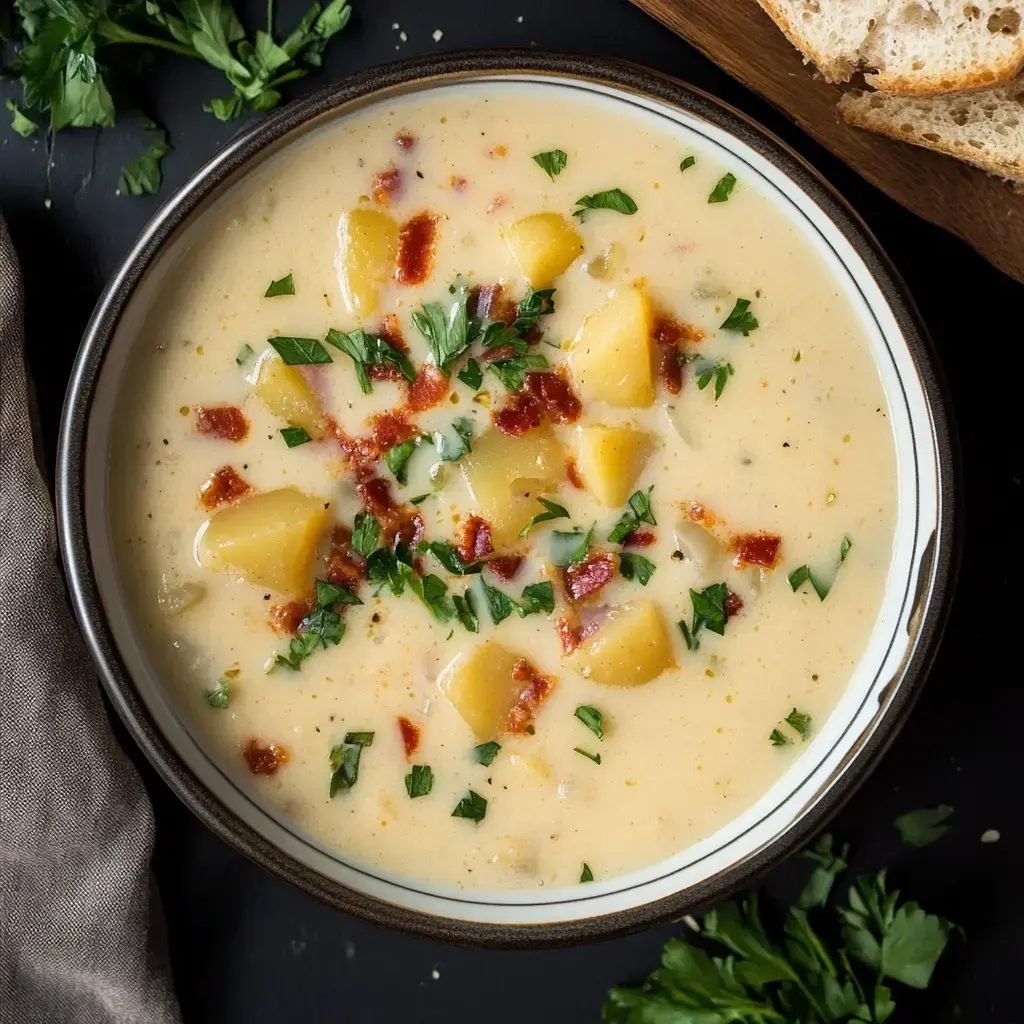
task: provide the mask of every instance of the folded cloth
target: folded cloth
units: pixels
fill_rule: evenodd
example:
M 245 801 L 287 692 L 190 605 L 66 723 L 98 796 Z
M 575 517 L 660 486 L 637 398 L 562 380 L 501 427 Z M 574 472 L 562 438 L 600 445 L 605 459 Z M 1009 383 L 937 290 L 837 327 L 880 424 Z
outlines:
M 82 639 L 67 606 L 58 562 L 52 503 L 36 461 L 29 411 L 23 348 L 23 298 L 18 265 L 6 226 L 0 217 L 0 563 L 0 1023 L 5 1024 L 168 1024 L 180 1020 L 162 944 L 162 925 L 149 867 L 154 831 L 153 813 L 138 775 L 115 742 Z

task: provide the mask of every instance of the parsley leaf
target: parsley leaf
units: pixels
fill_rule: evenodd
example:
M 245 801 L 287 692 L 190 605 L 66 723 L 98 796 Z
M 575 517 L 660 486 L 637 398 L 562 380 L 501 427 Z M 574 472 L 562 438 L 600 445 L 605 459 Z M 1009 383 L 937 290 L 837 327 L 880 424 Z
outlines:
M 346 586 L 329 582 L 329 581 L 317 578 L 315 582 L 316 590 L 316 599 L 318 607 L 331 608 L 338 604 L 359 605 L 363 603 L 359 597 Z
M 485 579 L 481 576 L 480 582 L 484 597 L 492 623 L 497 626 L 517 609 L 516 603 L 504 592 L 488 584 Z
M 297 365 L 324 364 L 332 362 L 331 356 L 317 339 L 282 336 L 267 339 L 267 343 L 273 347 L 286 365 Z
M 290 273 L 283 278 L 271 282 L 264 293 L 264 297 L 290 296 L 295 294 L 295 290 L 293 280 L 293 275 Z
M 548 175 L 552 180 L 566 167 L 567 155 L 564 151 L 558 149 L 535 154 L 532 158 Z
M 317 579 L 317 606 L 301 622 L 285 653 L 278 652 L 274 657 L 272 667 L 286 667 L 293 671 L 299 671 L 304 660 L 321 647 L 325 649 L 330 645 L 338 645 L 345 634 L 345 624 L 338 613 L 333 610 L 333 605 L 340 603 L 362 603 L 357 597 L 346 589 Z
M 774 728 L 770 734 L 769 739 L 773 746 L 783 746 L 791 744 L 789 738 L 777 728 Z M 687 641 L 687 647 L 691 646 L 690 641 Z M 684 623 L 680 622 L 680 626 L 683 627 Z
M 600 765 L 602 761 L 600 753 L 592 753 L 580 747 L 574 747 L 573 751 L 587 758 L 595 763 L 595 764 Z
M 455 462 L 463 456 L 471 453 L 471 442 L 474 426 L 472 420 L 466 417 L 461 417 L 454 420 L 452 427 L 457 439 L 453 441 L 450 435 L 442 431 L 436 431 L 433 436 L 436 450 L 441 460 Z
M 561 518 L 572 518 L 566 507 L 539 496 L 535 499 L 544 507 L 545 511 L 537 514 L 520 532 L 519 537 L 525 537 L 533 527 L 543 522 Z
M 457 375 L 458 379 L 468 387 L 475 391 L 479 390 L 482 384 L 483 378 L 483 371 L 476 359 L 470 358 L 467 362 L 465 367 Z
M 12 115 L 11 126 L 16 133 L 24 138 L 30 138 L 38 132 L 39 126 L 20 110 L 15 100 L 10 98 L 5 101 L 5 105 Z
M 646 586 L 652 577 L 656 568 L 655 563 L 643 556 L 636 554 L 623 552 L 619 557 L 619 570 L 624 579 L 632 581 L 634 577 L 641 586 Z
M 719 203 L 728 201 L 735 185 L 737 181 L 736 177 L 731 173 L 726 173 L 717 183 L 715 187 L 709 196 L 708 203 Z
M 411 588 L 429 609 L 437 621 L 444 623 L 450 621 L 456 614 L 456 609 L 451 597 L 448 596 L 448 586 L 436 574 L 429 574 L 421 578 L 412 577 L 408 580 Z
M 372 746 L 375 735 L 374 731 L 356 731 L 346 733 L 344 739 L 345 744 L 355 744 L 361 746 Z
M 811 716 L 798 710 L 795 706 L 785 720 L 804 740 L 810 732 L 811 724 Z
M 351 789 L 358 780 L 360 759 L 364 744 L 358 742 L 352 743 L 346 742 L 333 746 L 329 755 L 329 763 L 331 771 L 329 790 L 329 798 L 334 798 L 338 792 Z
M 678 623 L 688 649 L 695 650 L 699 648 L 699 632 L 705 628 L 719 635 L 724 635 L 727 618 L 725 610 L 725 602 L 728 597 L 729 592 L 725 583 L 718 583 L 707 586 L 703 591 L 689 590 L 692 607 L 692 622 L 688 628 L 684 619 Z
M 453 595 L 453 602 L 456 614 L 461 624 L 470 632 L 479 633 L 479 620 L 476 608 L 476 599 L 471 589 L 467 589 L 463 595 Z
M 465 563 L 454 545 L 446 541 L 432 541 L 430 542 L 421 542 L 418 549 L 422 552 L 428 552 L 446 569 L 454 575 L 467 575 L 480 573 L 484 562 Z
M 146 149 L 137 157 L 123 166 L 117 187 L 119 194 L 133 196 L 156 193 L 162 184 L 161 160 L 170 151 L 166 132 L 148 119 L 143 131 L 148 143 Z
M 411 314 L 414 324 L 427 341 L 434 364 L 445 376 L 450 376 L 450 368 L 455 359 L 467 349 L 473 340 L 469 330 L 469 320 L 467 310 L 468 289 L 461 285 L 456 290 L 456 300 L 448 311 L 438 302 L 425 303 L 420 311 Z
M 575 709 L 574 717 L 581 721 L 588 729 L 596 735 L 599 740 L 603 739 L 604 734 L 603 727 L 603 716 L 601 711 L 595 707 L 590 705 L 580 705 Z
M 657 525 L 657 521 L 654 515 L 650 498 L 653 488 L 653 484 L 646 492 L 638 490 L 631 496 L 627 507 L 607 538 L 610 543 L 621 543 L 639 528 L 641 522 L 645 522 L 651 525 Z
M 254 349 L 247 343 L 243 343 L 236 355 L 235 361 L 237 366 L 245 366 L 252 360 L 255 355 Z
M 312 441 L 311 437 L 304 428 L 295 426 L 290 426 L 285 428 L 280 428 L 280 432 L 288 448 L 293 448 Z
M 589 530 L 585 533 L 578 529 L 571 532 L 559 531 L 551 531 L 550 559 L 554 565 L 561 567 L 582 562 L 586 557 L 591 545 L 596 524 L 593 524 Z
M 915 847 L 922 847 L 937 841 L 950 830 L 949 820 L 954 812 L 954 807 L 947 805 L 939 805 L 938 807 L 915 810 L 904 814 L 895 819 L 894 824 L 898 830 L 904 844 Z
M 394 596 L 400 596 L 404 593 L 405 585 L 413 580 L 413 571 L 407 552 L 402 549 L 391 550 L 387 548 L 377 548 L 367 558 L 367 574 L 371 581 L 390 589 Z
M 500 744 L 494 741 L 490 741 L 473 747 L 473 760 L 485 766 L 489 766 L 494 760 L 501 748 Z
M 573 216 L 582 216 L 587 210 L 606 209 L 626 215 L 632 215 L 636 213 L 638 208 L 633 199 L 618 187 L 608 190 L 580 197 L 576 202 L 577 209 L 573 211 Z
M 797 900 L 797 906 L 804 910 L 816 907 L 825 907 L 837 876 L 847 869 L 848 845 L 844 844 L 837 854 L 833 848 L 833 838 L 831 834 L 826 834 L 820 837 L 813 848 L 805 850 L 800 854 L 801 858 L 812 861 L 816 866 Z
M 734 375 L 734 370 L 730 362 L 720 360 L 713 364 L 698 369 L 697 386 L 699 390 L 704 390 L 713 378 L 715 382 L 714 392 L 715 400 L 719 399 L 730 376 Z
M 378 546 L 380 537 L 380 528 L 373 516 L 368 513 L 362 512 L 355 515 L 353 533 L 351 542 L 354 550 L 364 558 L 368 558 Z
M 227 709 L 229 705 L 229 682 L 225 679 L 221 679 L 213 689 L 206 690 L 204 694 L 206 701 L 210 707 L 218 709 Z
M 513 326 L 509 326 L 501 321 L 493 321 L 487 324 L 480 339 L 481 348 L 489 349 L 511 347 L 517 355 L 522 355 L 527 351 L 528 343 Z
M 397 483 L 403 486 L 407 484 L 407 463 L 420 444 L 420 436 L 408 440 L 387 450 L 384 456 L 385 463 L 394 476 Z
M 405 776 L 405 784 L 407 792 L 410 798 L 416 798 L 428 795 L 432 790 L 434 779 L 431 767 L 423 765 L 412 765 L 409 774 Z
M 682 160 L 679 166 L 680 172 L 684 172 L 688 169 L 696 164 L 696 158 L 690 154 Z
M 732 310 L 724 322 L 720 325 L 721 329 L 733 331 L 748 336 L 750 332 L 758 328 L 759 324 L 755 316 L 749 312 L 750 300 L 743 298 L 738 298 Z
M 841 542 L 838 562 L 830 580 L 825 580 L 818 576 L 805 564 L 792 571 L 787 578 L 792 591 L 796 592 L 805 582 L 810 582 L 820 601 L 824 601 L 828 595 L 837 577 L 839 569 L 847 557 L 852 547 L 852 542 L 848 536 L 844 536 Z
M 590 867 L 586 862 L 583 862 L 581 874 L 579 880 L 580 883 L 585 883 L 594 881 L 594 876 Z
M 452 817 L 465 818 L 478 823 L 485 817 L 488 800 L 470 789 L 466 796 L 461 799 L 451 814 Z
M 513 324 L 513 328 L 519 335 L 525 335 L 536 326 L 540 317 L 554 312 L 555 308 L 553 297 L 555 288 L 531 290 L 518 305 L 516 318 Z
M 488 366 L 499 378 L 504 387 L 511 392 L 519 390 L 523 385 L 523 377 L 528 370 L 546 368 L 550 365 L 544 356 L 532 354 L 525 354 L 491 362 Z
M 521 594 L 521 602 L 519 607 L 521 616 L 538 613 L 551 614 L 554 609 L 554 592 L 553 585 L 550 580 L 526 586 Z
M 415 371 L 406 355 L 377 335 L 368 334 L 360 328 L 347 334 L 330 328 L 325 341 L 351 357 L 355 365 L 355 371 L 362 393 L 371 394 L 373 390 L 366 366 L 391 364 L 395 365 L 409 382 L 415 381 Z

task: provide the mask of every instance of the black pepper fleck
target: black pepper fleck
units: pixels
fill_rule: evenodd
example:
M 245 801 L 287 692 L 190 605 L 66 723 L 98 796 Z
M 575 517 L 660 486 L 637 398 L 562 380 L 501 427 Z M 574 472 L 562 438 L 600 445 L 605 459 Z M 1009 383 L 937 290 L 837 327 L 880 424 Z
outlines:
M 415 173 L 418 178 L 423 179 L 424 175 L 421 171 L 417 170 Z
M 671 559 L 679 561 L 684 561 L 686 557 L 684 552 L 680 550 L 676 550 L 672 552 Z
M 785 448 L 789 448 L 790 446 L 789 442 L 783 442 L 783 445 L 781 445 Z

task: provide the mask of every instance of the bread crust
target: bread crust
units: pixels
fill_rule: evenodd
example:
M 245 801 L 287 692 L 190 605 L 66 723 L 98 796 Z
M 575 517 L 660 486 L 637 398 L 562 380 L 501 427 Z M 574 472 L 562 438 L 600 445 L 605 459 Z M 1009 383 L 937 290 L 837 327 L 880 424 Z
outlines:
M 864 74 L 865 80 L 879 91 L 902 95 L 935 95 L 972 92 L 988 89 L 1012 80 L 1024 69 L 1024 38 L 1018 44 L 1017 53 L 1012 53 L 984 68 L 967 72 L 956 78 L 946 75 L 916 75 L 911 77 L 900 74 L 881 71 Z
M 855 68 L 855 60 L 846 57 L 829 58 L 816 48 L 790 17 L 782 0 L 756 0 L 761 8 L 768 14 L 794 47 L 802 54 L 804 63 L 813 62 L 825 80 L 832 84 L 848 82 Z

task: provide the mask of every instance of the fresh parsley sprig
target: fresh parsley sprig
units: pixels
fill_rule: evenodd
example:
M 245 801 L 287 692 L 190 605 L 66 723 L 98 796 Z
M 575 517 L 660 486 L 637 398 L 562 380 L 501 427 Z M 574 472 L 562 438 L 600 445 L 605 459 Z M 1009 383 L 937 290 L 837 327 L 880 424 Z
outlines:
M 316 607 L 301 621 L 295 636 L 290 642 L 286 652 L 275 654 L 270 668 L 285 667 L 293 671 L 299 671 L 303 662 L 319 648 L 327 649 L 329 645 L 338 645 L 345 634 L 345 623 L 334 609 L 337 604 L 362 604 L 361 599 L 346 587 L 317 578 L 316 583 Z
M 841 542 L 838 561 L 830 579 L 826 579 L 816 574 L 805 564 L 792 571 L 787 578 L 792 591 L 796 592 L 805 582 L 810 582 L 820 601 L 825 600 L 835 582 L 840 568 L 845 561 L 852 547 L 852 541 L 848 536 L 844 536 Z
M 627 507 L 607 538 L 610 543 L 621 543 L 628 537 L 637 530 L 642 522 L 652 525 L 657 525 L 651 502 L 653 485 L 645 491 L 639 490 L 631 495 Z
M 467 310 L 468 288 L 463 285 L 455 285 L 453 293 L 456 299 L 447 310 L 438 302 L 425 303 L 420 311 L 413 312 L 412 317 L 414 324 L 427 341 L 434 364 L 445 376 L 450 376 L 453 363 L 475 341 L 475 332 L 470 329 L 470 322 Z
M 615 188 L 588 195 L 581 196 L 576 202 L 577 209 L 573 210 L 573 216 L 582 218 L 587 211 L 594 210 L 609 210 L 626 215 L 632 215 L 636 213 L 638 208 L 633 198 L 619 188 Z
M 729 593 L 727 585 L 723 582 L 710 585 L 701 591 L 689 590 L 692 607 L 692 619 L 689 627 L 684 619 L 679 621 L 678 625 L 688 649 L 695 650 L 700 647 L 699 634 L 705 628 L 719 635 L 723 635 L 728 617 L 724 607 Z
M 396 365 L 406 380 L 411 382 L 415 380 L 416 375 L 411 363 L 405 354 L 391 345 L 378 335 L 369 334 L 362 329 L 358 329 L 346 334 L 332 328 L 328 331 L 325 341 L 343 352 L 353 360 L 357 379 L 363 394 L 371 394 L 373 389 L 367 370 L 368 366 L 390 364 Z

